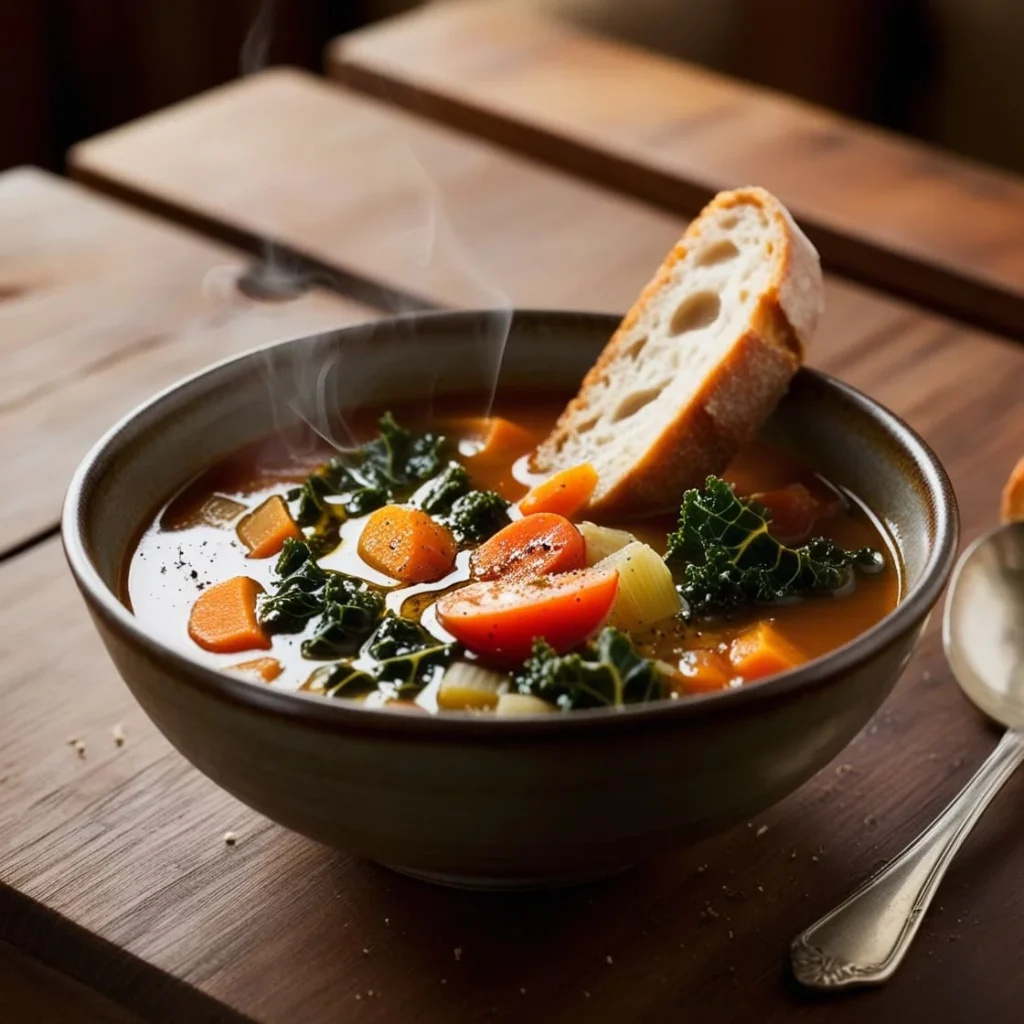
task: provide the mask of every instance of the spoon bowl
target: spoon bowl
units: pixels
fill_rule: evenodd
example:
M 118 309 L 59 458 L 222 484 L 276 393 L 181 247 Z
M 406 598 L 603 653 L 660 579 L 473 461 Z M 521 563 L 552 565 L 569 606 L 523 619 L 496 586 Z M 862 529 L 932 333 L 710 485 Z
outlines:
M 812 988 L 828 990 L 879 983 L 889 978 L 901 963 L 951 861 L 988 804 L 1024 758 L 1024 521 L 997 528 L 971 544 L 955 566 L 943 622 L 943 645 L 957 682 L 970 700 L 991 717 L 1009 727 L 1000 742 L 962 790 L 922 834 L 849 897 L 793 940 L 790 960 L 797 980 Z
M 959 685 L 971 701 L 993 719 L 1010 728 L 1024 728 L 1024 521 L 1004 525 L 979 538 L 964 553 L 953 575 L 943 623 L 943 640 L 947 658 Z

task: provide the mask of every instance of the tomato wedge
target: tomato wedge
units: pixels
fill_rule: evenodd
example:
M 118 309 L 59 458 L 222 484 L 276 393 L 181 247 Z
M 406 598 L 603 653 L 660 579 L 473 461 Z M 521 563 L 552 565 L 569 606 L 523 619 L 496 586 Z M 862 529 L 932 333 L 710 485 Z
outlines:
M 561 654 L 581 644 L 599 628 L 608 616 L 618 591 L 618 571 L 595 567 L 557 575 L 474 583 L 442 595 L 436 603 L 437 616 L 441 625 L 473 652 L 506 660 L 523 660 L 529 655 L 535 638 L 542 637 Z
M 520 577 L 559 573 L 580 569 L 586 567 L 586 544 L 580 531 L 565 517 L 552 513 L 536 513 L 519 519 L 505 527 L 478 547 L 471 555 L 470 566 L 474 579 L 489 580 L 505 577 Z

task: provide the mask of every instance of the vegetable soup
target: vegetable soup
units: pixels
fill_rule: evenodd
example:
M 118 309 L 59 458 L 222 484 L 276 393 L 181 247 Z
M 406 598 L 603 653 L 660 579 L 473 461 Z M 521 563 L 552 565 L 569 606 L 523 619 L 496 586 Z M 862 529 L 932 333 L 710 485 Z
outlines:
M 363 410 L 350 419 L 356 442 L 341 454 L 314 444 L 311 432 L 268 438 L 213 466 L 171 499 L 145 530 L 126 568 L 123 597 L 151 633 L 211 666 L 275 687 L 311 691 L 330 698 L 435 711 L 468 709 L 506 714 L 617 706 L 736 687 L 785 671 L 854 639 L 896 606 L 900 572 L 893 546 L 860 501 L 762 441 L 747 448 L 724 475 L 673 498 L 677 511 L 628 522 L 593 521 L 585 510 L 597 479 L 586 463 L 542 480 L 528 472 L 528 455 L 553 426 L 563 400 L 500 399 L 490 419 L 472 415 L 479 402 L 450 399 L 427 420 L 421 409 Z

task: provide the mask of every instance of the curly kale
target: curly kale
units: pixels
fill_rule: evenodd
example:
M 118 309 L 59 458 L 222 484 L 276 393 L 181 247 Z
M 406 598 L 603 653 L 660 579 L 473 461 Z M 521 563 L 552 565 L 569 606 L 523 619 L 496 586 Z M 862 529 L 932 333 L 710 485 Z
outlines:
M 450 529 L 460 543 L 485 541 L 511 521 L 508 512 L 509 503 L 496 492 L 473 490 L 456 500 L 443 521 Z
M 385 490 L 407 487 L 435 477 L 441 469 L 441 451 L 445 438 L 428 433 L 415 437 L 406 429 L 400 426 L 389 411 L 378 420 L 380 434 L 360 448 L 353 472 L 368 486 Z
M 514 675 L 512 682 L 519 693 L 533 695 L 555 704 L 563 710 L 600 707 L 614 707 L 659 699 L 665 695 L 666 683 L 654 662 L 639 655 L 633 647 L 628 635 L 611 627 L 605 627 L 592 643 L 579 652 L 559 656 L 542 638 L 535 639 L 531 656 Z
M 318 565 L 307 542 L 287 538 L 275 566 L 275 572 L 281 578 L 274 593 L 261 595 L 257 604 L 257 615 L 260 623 L 268 632 L 276 634 L 301 632 L 312 618 L 324 610 L 324 590 L 329 574 Z
M 306 658 L 330 659 L 352 654 L 373 630 L 381 618 L 384 608 L 384 600 L 381 594 L 361 581 L 341 573 L 331 572 L 322 592 L 323 612 L 312 636 L 302 642 L 301 653 Z
M 473 490 L 468 471 L 458 462 L 449 462 L 445 469 L 419 491 L 415 499 L 421 509 L 436 518 L 449 528 L 460 543 L 484 541 L 510 522 L 508 511 L 509 503 L 496 492 Z
M 424 512 L 436 516 L 442 516 L 450 512 L 456 501 L 471 491 L 472 487 L 468 471 L 460 463 L 451 461 L 440 473 L 421 488 L 414 500 Z
M 390 413 L 385 413 L 378 422 L 380 433 L 346 458 L 334 457 L 287 495 L 296 522 L 303 528 L 318 554 L 336 544 L 340 523 L 348 518 L 365 515 L 399 498 L 407 497 L 411 489 L 441 472 L 444 437 L 428 433 L 415 437 L 398 424 Z
M 326 570 L 319 566 L 308 542 L 287 539 L 274 569 L 281 578 L 275 593 L 260 596 L 257 608 L 259 622 L 271 633 L 297 633 L 305 629 L 313 618 L 320 616 L 311 636 L 301 644 L 302 655 L 311 658 L 335 658 L 354 653 L 380 622 L 384 607 L 383 595 L 363 581 L 333 570 Z
M 377 689 L 378 682 L 371 674 L 355 666 L 352 661 L 341 661 L 335 664 L 323 666 L 315 670 L 307 680 L 306 688 L 327 696 L 353 698 L 363 696 Z
M 787 547 L 769 533 L 770 514 L 755 501 L 739 498 L 725 481 L 709 475 L 703 490 L 691 489 L 684 493 L 678 529 L 669 535 L 666 560 L 682 579 L 678 589 L 687 603 L 691 615 L 727 610 L 744 604 L 769 602 L 792 596 L 840 590 L 848 581 L 854 567 L 870 573 L 883 567 L 882 554 L 871 548 L 845 550 L 827 538 L 815 538 L 799 548 Z
M 383 683 L 396 697 L 412 698 L 455 658 L 460 649 L 457 644 L 441 642 L 415 621 L 388 614 L 361 648 L 358 657 L 319 669 L 311 675 L 310 686 L 332 696 L 354 697 L 375 690 Z
M 363 655 L 374 662 L 372 672 L 379 681 L 397 683 L 399 695 L 413 695 L 434 678 L 437 669 L 447 666 L 459 651 L 459 645 L 440 641 L 419 624 L 411 620 L 388 614 L 363 648 Z

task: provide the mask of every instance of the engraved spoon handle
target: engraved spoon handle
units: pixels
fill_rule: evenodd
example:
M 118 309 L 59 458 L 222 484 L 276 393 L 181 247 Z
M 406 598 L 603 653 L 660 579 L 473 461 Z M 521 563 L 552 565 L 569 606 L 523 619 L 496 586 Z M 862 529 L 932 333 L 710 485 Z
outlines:
M 1024 758 L 1024 730 L 1007 730 L 997 747 L 961 791 L 923 833 L 847 899 L 793 940 L 790 959 L 796 979 L 807 986 L 824 990 L 883 982 L 894 973 L 906 952 L 950 862 L 993 797 Z

